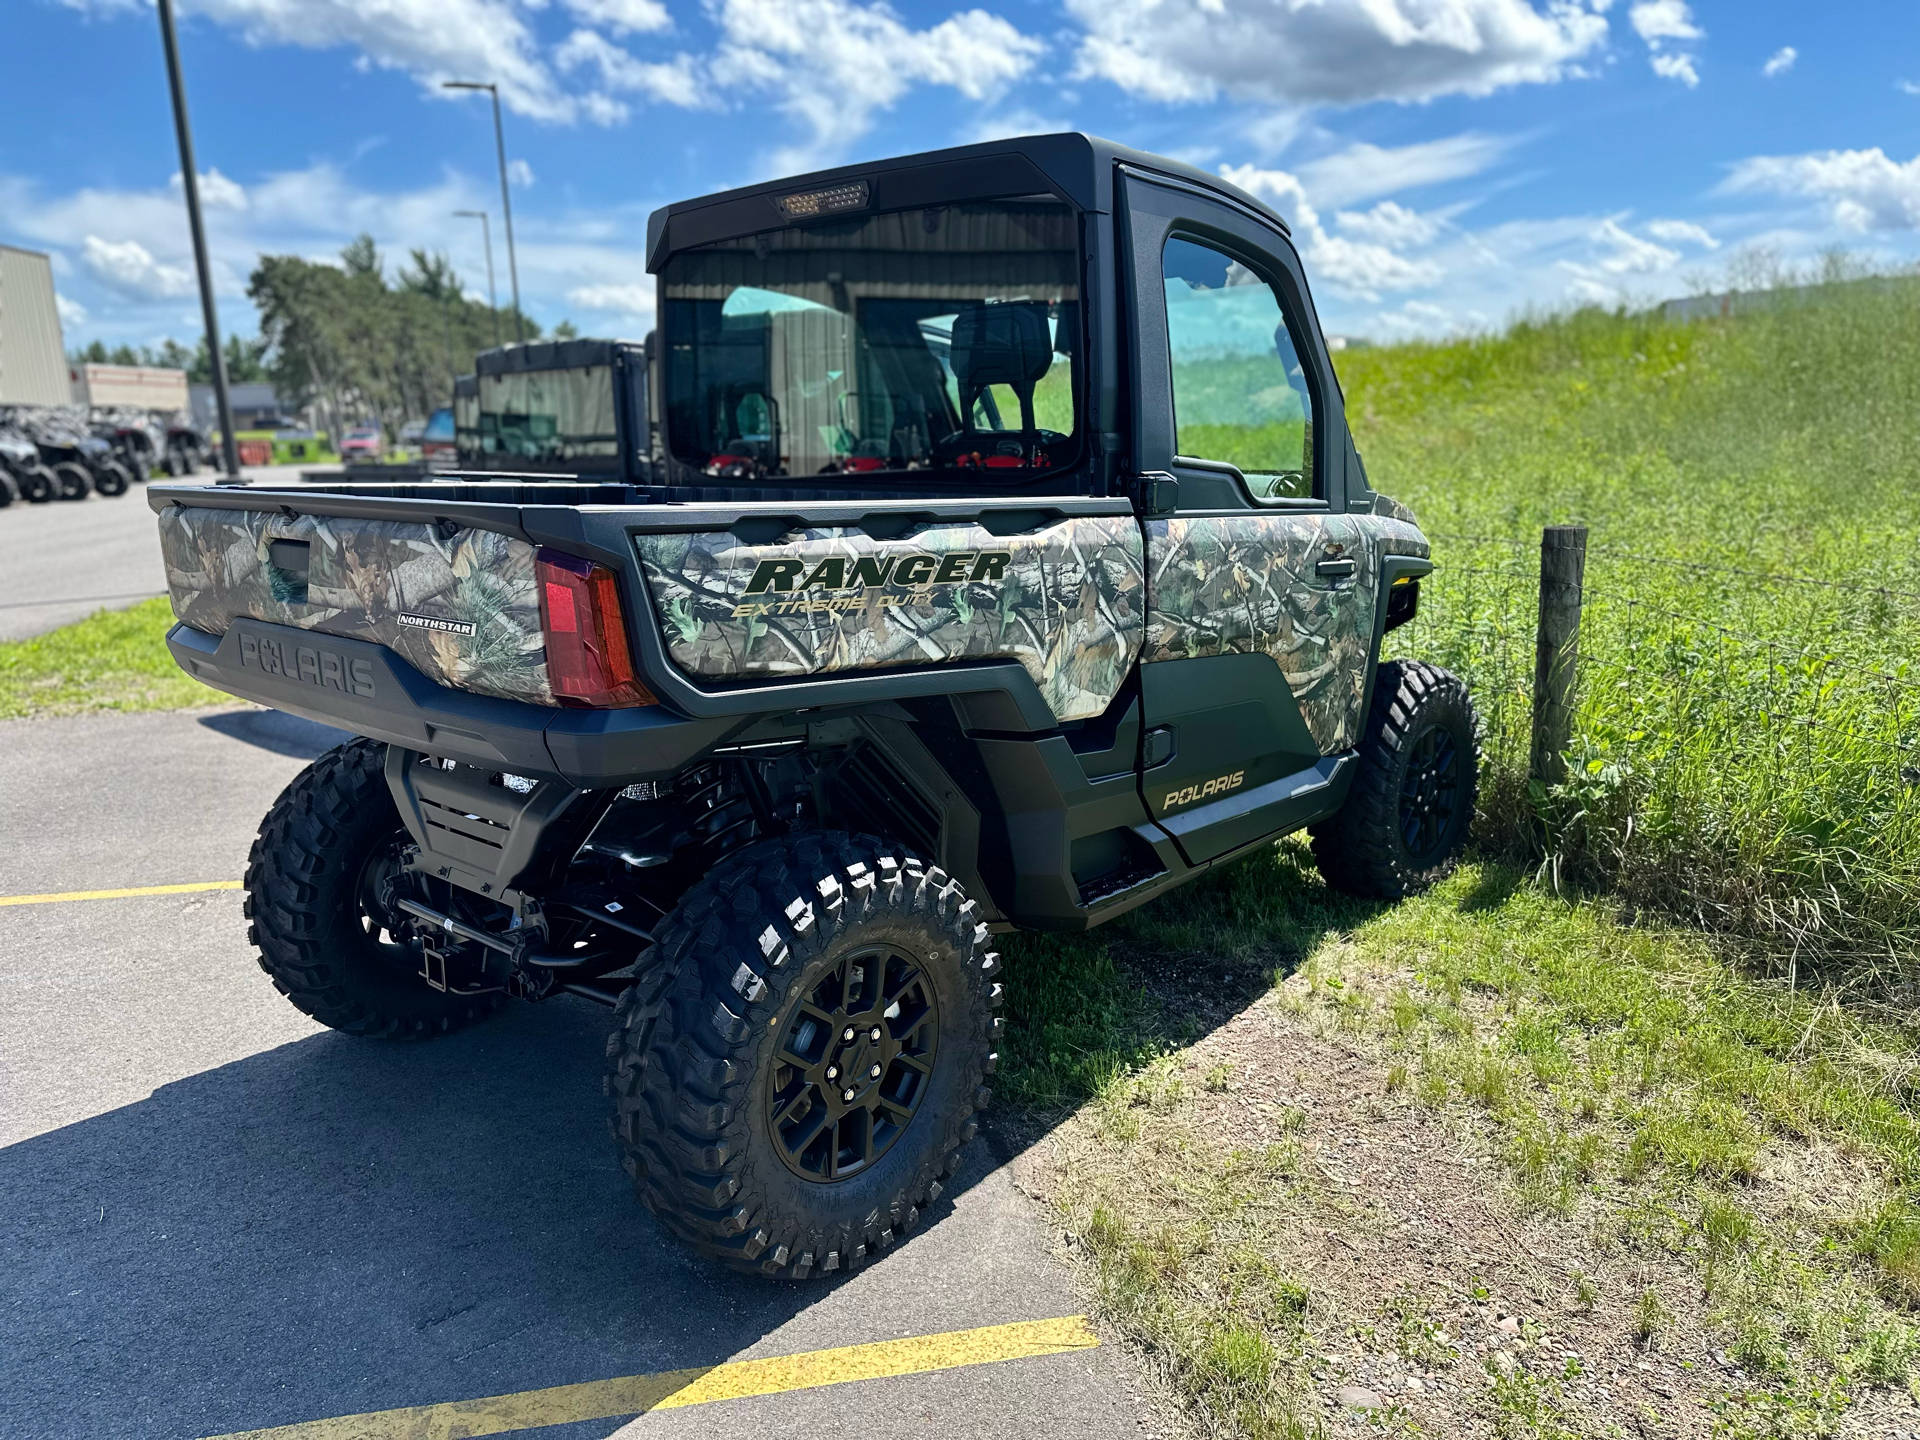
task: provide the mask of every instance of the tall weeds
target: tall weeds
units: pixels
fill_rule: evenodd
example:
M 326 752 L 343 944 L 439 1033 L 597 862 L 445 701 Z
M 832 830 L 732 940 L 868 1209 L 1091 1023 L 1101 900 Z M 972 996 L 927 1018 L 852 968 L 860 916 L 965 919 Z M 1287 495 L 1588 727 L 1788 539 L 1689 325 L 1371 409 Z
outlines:
M 1391 638 L 1390 653 L 1419 654 L 1462 672 L 1487 719 L 1487 771 L 1480 838 L 1498 851 L 1530 853 L 1557 883 L 1610 886 L 1626 898 L 1745 940 L 1785 976 L 1863 982 L 1906 999 L 1920 972 L 1920 543 L 1920 279 L 1886 277 L 1785 291 L 1771 310 L 1688 325 L 1650 314 L 1584 312 L 1521 323 L 1500 336 L 1342 353 L 1342 383 L 1374 485 L 1413 506 L 1434 539 L 1439 572 L 1424 583 L 1419 618 Z M 1539 527 L 1566 521 L 1590 527 L 1578 719 L 1569 782 L 1546 792 L 1526 780 Z

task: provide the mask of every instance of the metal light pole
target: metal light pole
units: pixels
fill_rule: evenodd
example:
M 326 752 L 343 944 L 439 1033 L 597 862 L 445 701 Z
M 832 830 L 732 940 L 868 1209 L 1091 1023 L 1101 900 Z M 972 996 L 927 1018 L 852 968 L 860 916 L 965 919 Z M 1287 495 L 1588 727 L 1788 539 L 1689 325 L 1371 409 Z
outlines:
M 490 238 L 490 226 L 487 212 L 480 210 L 463 210 L 451 213 L 457 218 L 479 218 L 482 222 L 489 287 L 489 301 L 492 312 L 496 347 L 501 344 L 500 330 Z
M 194 252 L 227 478 L 236 481 L 241 479 L 212 279 L 197 184 L 197 176 L 171 0 L 158 0 L 158 9 L 182 169 L 183 184 Z
M 511 207 L 498 86 L 492 82 L 445 81 L 442 88 L 488 91 L 492 100 L 503 207 L 503 222 L 509 255 L 510 275 L 513 302 L 516 314 L 516 339 L 524 344 L 525 336 L 517 277 L 517 262 L 511 218 Z

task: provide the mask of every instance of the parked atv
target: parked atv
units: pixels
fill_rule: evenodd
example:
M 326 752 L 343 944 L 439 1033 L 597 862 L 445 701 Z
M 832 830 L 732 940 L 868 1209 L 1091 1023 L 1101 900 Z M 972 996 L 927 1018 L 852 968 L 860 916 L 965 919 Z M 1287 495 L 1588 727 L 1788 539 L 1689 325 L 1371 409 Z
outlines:
M 15 497 L 37 505 L 55 499 L 59 489 L 59 479 L 41 462 L 37 446 L 27 435 L 10 424 L 0 421 L 0 477 L 4 477 L 9 502 Z
M 513 414 L 590 455 L 596 476 L 349 485 L 150 486 L 178 618 L 167 643 L 185 671 L 221 690 L 357 732 L 294 779 L 264 819 L 246 869 L 248 933 L 273 984 L 306 1014 L 352 1035 L 424 1039 L 483 1021 L 506 1001 L 579 997 L 614 1009 L 604 1080 L 622 1159 L 646 1208 L 697 1250 L 742 1270 L 797 1279 L 857 1268 L 904 1240 L 937 1207 L 990 1099 L 1003 1041 L 1001 932 L 1086 929 L 1302 829 L 1328 886 L 1387 900 L 1430 886 L 1459 856 L 1475 809 L 1478 722 L 1463 682 L 1426 662 L 1379 659 L 1383 634 L 1413 616 L 1430 544 L 1406 509 L 1370 489 L 1287 225 L 1257 198 L 1186 164 L 1065 134 L 998 142 L 754 186 L 656 212 L 648 231 L 663 327 L 649 384 L 522 382 Z
M 209 438 L 181 412 L 170 420 L 165 427 L 164 451 L 161 466 L 169 477 L 179 478 L 191 476 L 199 472 L 210 459 L 213 452 Z
M 60 411 L 40 411 L 24 416 L 24 427 L 37 446 L 43 462 L 52 470 L 58 483 L 58 498 L 65 500 L 81 500 L 95 492 L 107 497 L 123 496 L 132 485 L 132 475 L 115 457 L 111 444 L 86 430 L 82 421 Z
M 112 446 L 113 456 L 134 481 L 145 481 L 164 466 L 166 446 L 166 431 L 151 415 L 135 411 L 95 412 L 90 424 L 91 433 Z

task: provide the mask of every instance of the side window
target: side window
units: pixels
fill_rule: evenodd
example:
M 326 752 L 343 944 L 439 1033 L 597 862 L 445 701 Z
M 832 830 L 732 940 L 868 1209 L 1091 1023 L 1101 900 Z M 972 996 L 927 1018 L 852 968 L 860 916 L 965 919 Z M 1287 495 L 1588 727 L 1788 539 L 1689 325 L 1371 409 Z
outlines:
M 1168 238 L 1163 253 L 1163 274 L 1168 324 L 1177 454 L 1188 459 L 1230 463 L 1242 472 L 1255 499 L 1262 500 L 1313 498 L 1314 401 L 1278 295 L 1267 282 L 1223 251 L 1178 236 Z

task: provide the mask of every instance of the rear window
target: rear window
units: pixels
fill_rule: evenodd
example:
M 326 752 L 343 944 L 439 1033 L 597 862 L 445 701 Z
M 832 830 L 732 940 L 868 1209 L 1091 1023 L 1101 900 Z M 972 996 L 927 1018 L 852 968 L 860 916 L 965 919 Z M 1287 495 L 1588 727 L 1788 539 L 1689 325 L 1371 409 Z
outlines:
M 618 443 L 611 367 L 600 366 L 479 376 L 476 424 L 477 449 L 480 453 L 526 460 L 569 460 L 616 457 Z
M 663 271 L 667 443 L 675 460 L 706 475 L 738 478 L 911 471 L 1044 471 L 1074 464 L 1081 449 L 1078 370 L 1080 318 L 1078 217 L 1070 207 L 1048 198 L 949 205 L 775 231 L 678 252 Z

